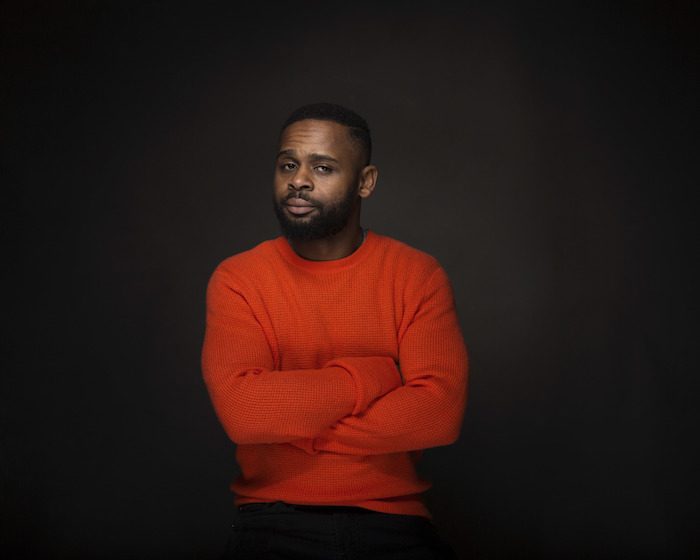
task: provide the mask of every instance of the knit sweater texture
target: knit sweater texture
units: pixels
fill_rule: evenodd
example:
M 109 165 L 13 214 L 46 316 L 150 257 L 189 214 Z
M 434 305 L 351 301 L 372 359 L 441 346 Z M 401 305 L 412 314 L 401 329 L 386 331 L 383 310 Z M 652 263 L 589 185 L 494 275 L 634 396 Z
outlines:
M 202 355 L 203 376 L 217 415 L 230 439 L 236 443 L 236 457 L 241 473 L 231 485 L 236 506 L 247 503 L 281 501 L 295 504 L 355 506 L 386 513 L 433 517 L 420 495 L 432 486 L 415 472 L 423 449 L 454 443 L 459 437 L 467 398 L 467 354 L 456 314 L 452 289 L 445 271 L 434 257 L 391 238 L 369 231 L 363 244 L 349 256 L 331 261 L 309 261 L 296 254 L 285 237 L 265 241 L 254 248 L 225 259 L 215 270 L 208 283 L 206 326 Z

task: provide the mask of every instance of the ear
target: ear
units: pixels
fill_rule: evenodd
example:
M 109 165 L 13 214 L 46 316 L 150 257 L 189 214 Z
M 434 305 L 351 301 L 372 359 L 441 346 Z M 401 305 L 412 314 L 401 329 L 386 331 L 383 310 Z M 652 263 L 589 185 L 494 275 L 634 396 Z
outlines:
M 373 192 L 376 185 L 378 174 L 378 169 L 373 165 L 368 165 L 363 168 L 360 174 L 360 182 L 358 191 L 358 195 L 362 198 L 368 198 Z

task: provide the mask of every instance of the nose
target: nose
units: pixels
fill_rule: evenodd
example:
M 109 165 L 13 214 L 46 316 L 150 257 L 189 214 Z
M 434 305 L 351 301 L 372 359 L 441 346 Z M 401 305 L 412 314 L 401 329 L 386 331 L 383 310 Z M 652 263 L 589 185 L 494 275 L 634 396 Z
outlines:
M 299 166 L 294 174 L 289 178 L 288 187 L 289 190 L 313 190 L 313 183 L 305 167 L 303 166 Z

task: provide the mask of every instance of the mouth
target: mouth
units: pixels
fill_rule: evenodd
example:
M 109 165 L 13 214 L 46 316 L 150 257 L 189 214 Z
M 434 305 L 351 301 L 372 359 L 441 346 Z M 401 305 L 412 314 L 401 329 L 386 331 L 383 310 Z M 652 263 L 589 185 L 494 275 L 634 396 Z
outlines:
M 307 215 L 311 213 L 316 209 L 312 206 L 297 206 L 285 205 L 286 211 L 295 216 L 303 216 Z
M 297 198 L 291 198 L 284 203 L 285 210 L 291 214 L 297 216 L 303 216 L 309 214 L 314 211 L 316 207 L 311 203 L 303 199 Z

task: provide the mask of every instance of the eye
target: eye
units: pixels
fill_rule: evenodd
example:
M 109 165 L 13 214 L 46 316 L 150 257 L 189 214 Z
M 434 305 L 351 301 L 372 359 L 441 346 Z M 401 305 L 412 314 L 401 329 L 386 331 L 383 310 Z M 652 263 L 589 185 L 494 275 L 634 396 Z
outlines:
M 291 162 L 284 162 L 280 164 L 280 169 L 283 171 L 290 171 L 296 168 L 295 164 Z
M 317 165 L 315 169 L 319 171 L 322 174 L 329 174 L 333 172 L 333 170 L 331 167 L 324 165 Z

